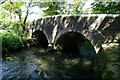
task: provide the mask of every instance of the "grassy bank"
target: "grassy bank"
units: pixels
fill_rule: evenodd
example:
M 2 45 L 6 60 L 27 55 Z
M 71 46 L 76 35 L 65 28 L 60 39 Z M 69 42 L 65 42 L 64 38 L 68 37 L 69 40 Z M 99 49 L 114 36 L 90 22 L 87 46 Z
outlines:
M 22 44 L 23 43 L 27 42 L 25 41 L 27 40 L 19 36 L 18 35 L 11 32 L 7 32 L 3 31 L 4 32 L 0 32 L 0 34 L 2 37 L 2 51 L 3 53 L 7 52 L 18 49 L 18 47 L 19 49 Z
M 106 69 L 105 70 L 103 74 L 103 80 L 119 80 L 120 78 L 120 43 L 110 43 L 108 44 L 103 44 L 102 46 L 104 49 L 105 53 L 107 57 Z
M 3 31 L 4 32 L 0 32 L 0 36 L 2 36 L 2 53 L 4 54 L 9 52 L 12 51 L 20 49 L 24 47 L 28 47 L 36 44 L 38 42 L 34 39 L 26 39 L 20 36 L 18 36 L 18 35 L 11 32 L 7 32 Z

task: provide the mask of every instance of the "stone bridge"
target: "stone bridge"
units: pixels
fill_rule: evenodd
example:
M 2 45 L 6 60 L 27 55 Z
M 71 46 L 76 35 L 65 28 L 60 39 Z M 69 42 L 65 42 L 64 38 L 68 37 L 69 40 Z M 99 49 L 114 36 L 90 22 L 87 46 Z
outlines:
M 116 40 L 120 39 L 120 15 L 104 14 L 83 14 L 79 15 L 62 15 L 50 16 L 43 18 L 36 20 L 38 21 L 33 21 L 32 25 L 29 26 L 30 37 L 31 36 L 35 33 L 40 33 L 39 36 L 40 38 L 41 36 L 43 40 L 46 37 L 46 41 L 47 40 L 49 45 L 55 46 L 57 41 L 61 38 L 60 37 L 64 36 L 64 38 L 60 41 L 64 41 L 65 38 L 68 38 L 68 36 L 73 36 L 71 39 L 73 38 L 74 40 L 74 36 L 81 35 L 82 35 L 88 39 L 86 40 L 89 40 L 93 46 L 96 52 L 97 53 L 101 47 L 101 44 L 109 40 L 111 40 L 116 39 Z M 66 37 L 65 35 L 66 33 Z M 45 37 L 43 37 L 44 35 Z M 69 42 L 69 38 L 68 41 Z

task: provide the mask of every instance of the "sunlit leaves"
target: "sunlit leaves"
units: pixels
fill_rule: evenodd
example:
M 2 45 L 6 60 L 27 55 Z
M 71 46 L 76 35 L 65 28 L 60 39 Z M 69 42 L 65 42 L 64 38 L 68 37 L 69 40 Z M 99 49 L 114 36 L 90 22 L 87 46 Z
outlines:
M 74 0 L 70 2 L 65 1 L 67 2 L 58 2 L 60 1 L 52 2 L 34 2 L 34 5 L 36 5 L 40 7 L 40 8 L 44 8 L 43 12 L 45 13 L 42 15 L 47 16 L 58 15 L 62 14 L 60 15 L 65 14 L 81 14 L 86 12 L 84 10 L 83 12 L 83 7 L 85 4 L 86 0 L 85 1 L 79 0 Z
M 79 1 L 75 1 L 77 2 L 73 2 L 74 7 L 73 5 L 73 12 L 72 10 L 73 14 L 79 14 L 83 13 L 83 10 L 82 9 L 85 4 L 86 3 Z
M 0 20 L 6 21 L 8 16 L 9 16 L 9 14 L 2 10 L 0 10 Z
M 120 12 L 120 2 L 95 2 L 91 5 L 93 5 L 92 10 L 93 8 L 92 12 L 98 14 L 119 14 Z
M 34 5 L 36 5 L 40 7 L 41 9 L 44 8 L 43 12 L 44 12 L 43 16 L 49 16 L 61 14 L 63 13 L 63 8 L 64 2 L 35 2 Z
M 12 7 L 9 1 L 8 1 L 4 3 L 3 6 L 4 9 L 9 11 L 12 12 Z M 19 11 L 21 8 L 23 4 L 22 2 L 13 2 L 14 8 L 15 6 L 15 11 Z
M 4 9 L 9 11 L 12 12 L 12 7 L 9 1 L 8 1 L 4 3 L 2 8 L 4 8 Z

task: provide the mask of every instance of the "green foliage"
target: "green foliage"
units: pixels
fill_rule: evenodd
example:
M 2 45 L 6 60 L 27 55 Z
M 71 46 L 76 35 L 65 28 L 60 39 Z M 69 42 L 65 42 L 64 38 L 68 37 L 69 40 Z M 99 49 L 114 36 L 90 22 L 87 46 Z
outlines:
M 19 15 L 21 15 L 21 7 L 23 6 L 23 2 L 13 2 L 14 8 L 15 8 L 15 12 Z M 8 11 L 12 12 L 12 7 L 9 1 L 7 1 L 3 6 L 2 8 Z
M 11 32 L 19 35 L 24 36 L 24 34 L 26 38 L 28 35 L 28 31 L 27 31 L 28 27 L 27 29 L 28 25 L 26 24 L 25 23 L 25 28 L 27 32 L 25 32 L 23 35 L 23 23 L 22 12 L 21 7 L 27 3 L 21 2 L 13 2 L 13 3 L 15 10 L 15 15 L 16 13 L 19 17 L 19 20 L 15 22 L 12 22 L 12 16 L 13 18 L 12 13 L 13 12 L 12 7 L 9 1 L 6 1 L 6 3 L 5 1 L 3 5 L 2 3 L 2 9 L 0 11 L 0 16 L 1 14 L 0 18 L 1 22 L 0 20 L 0 29 L 3 29 Z
M 2 50 L 3 52 L 7 52 L 13 50 L 15 50 L 19 48 L 24 41 L 25 43 L 25 39 L 21 38 L 23 37 L 20 37 L 17 35 L 13 33 L 9 32 L 0 32 L 0 35 L 2 35 Z
M 24 3 L 22 2 L 12 2 L 14 7 L 15 13 L 15 14 L 19 16 L 19 20 L 17 21 L 12 22 L 12 18 L 13 17 L 14 20 L 14 16 L 12 16 L 12 15 L 13 11 L 13 8 L 9 1 L 5 1 L 1 3 L 0 4 L 1 4 L 0 15 L 1 15 L 0 18 L 0 29 L 5 30 L 7 31 L 5 32 L 0 32 L 0 36 L 2 36 L 2 50 L 3 52 L 7 52 L 9 51 L 18 49 L 18 48 L 22 46 L 20 45 L 26 41 L 25 38 L 27 38 L 29 36 L 28 31 L 28 24 L 25 24 L 25 30 L 26 30 L 23 34 L 22 30 L 23 32 L 22 22 L 23 24 L 22 12 L 21 7 L 27 3 L 22 4 Z
M 63 13 L 63 9 L 62 5 L 66 4 L 64 3 L 66 2 L 35 2 L 34 4 L 40 7 L 40 8 L 44 8 L 43 11 L 44 12 L 43 16 L 49 16 L 61 14 Z
M 1 8 L 0 11 L 0 16 L 1 14 L 0 19 L 6 18 L 8 15 L 9 14 L 5 13 Z
M 40 7 L 41 8 L 43 8 L 43 13 L 44 11 L 43 16 L 61 15 L 64 14 L 83 14 L 83 13 L 87 14 L 88 11 L 85 10 L 84 12 L 83 7 L 85 4 L 86 0 L 84 2 L 81 0 L 75 0 L 77 1 L 67 2 L 58 2 L 60 1 L 56 2 L 58 1 L 54 2 L 34 2 L 34 5 L 36 5 Z
M 4 10 L 10 10 L 8 11 L 12 12 L 12 7 L 9 1 L 7 1 L 2 8 L 6 9 Z
M 28 31 L 26 29 L 28 28 L 25 28 L 26 24 L 26 20 L 28 15 L 26 12 L 25 18 L 22 18 L 22 12 L 21 7 L 22 9 L 23 5 L 25 6 L 28 4 L 24 2 L 11 2 L 10 4 L 10 1 L 5 1 L 3 5 L 2 3 L 2 11 L 0 11 L 3 17 L 0 18 L 1 19 L 3 22 L 1 25 L 3 30 L 4 29 L 8 30 L 8 29 L 13 32 L 18 34 L 19 35 L 23 35 L 25 30 Z M 19 17 L 19 20 L 16 20 L 16 15 L 20 16 Z M 8 13 L 8 16 L 3 16 L 5 12 L 5 14 Z M 29 7 L 30 6 L 26 7 L 27 9 L 27 13 L 29 9 L 28 10 Z M 12 22 L 12 18 L 14 21 L 15 22 Z M 4 21 L 2 20 L 6 20 L 7 21 Z
M 10 22 L 3 22 L 3 20 L 1 26 L 0 24 L 0 29 L 1 29 L 11 32 L 15 34 L 17 34 L 17 28 L 15 23 L 13 22 L 8 21 Z M 21 30 L 19 27 L 19 32 L 20 34 Z
M 19 17 L 20 20 L 21 18 L 22 13 L 21 10 L 22 5 L 23 7 L 23 2 L 13 2 L 14 8 L 15 8 L 15 12 Z M 12 6 L 9 1 L 7 1 L 3 4 L 2 8 L 5 10 L 10 12 L 10 20 L 12 20 L 12 15 L 11 14 L 13 10 L 12 11 Z
M 99 14 L 119 14 L 120 12 L 120 2 L 95 2 L 91 4 L 93 5 L 92 9 L 92 13 Z
M 83 10 L 82 9 L 85 4 L 86 3 L 79 1 L 75 1 L 77 2 L 73 2 L 73 9 L 72 14 L 82 14 L 83 12 Z

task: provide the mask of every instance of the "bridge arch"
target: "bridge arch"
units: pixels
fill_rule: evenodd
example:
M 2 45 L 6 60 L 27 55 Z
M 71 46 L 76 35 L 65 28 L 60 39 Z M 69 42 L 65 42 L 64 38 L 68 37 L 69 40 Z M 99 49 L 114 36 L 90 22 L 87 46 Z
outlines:
M 120 26 L 120 15 L 113 15 L 109 14 L 111 15 L 105 14 L 97 14 L 93 15 L 89 14 L 85 15 L 84 14 L 80 15 L 62 15 L 50 16 L 43 18 L 39 19 L 36 21 L 34 22 L 36 23 L 29 26 L 30 38 L 32 34 L 30 34 L 34 32 L 33 31 L 39 30 L 43 31 L 43 32 L 46 36 L 49 44 L 51 44 L 48 46 L 54 46 L 54 45 L 58 39 L 61 35 L 62 34 L 71 30 L 72 31 L 78 32 L 85 36 L 92 44 L 93 45 L 96 52 L 96 53 L 100 53 L 99 52 L 101 48 L 101 45 L 105 42 L 109 40 L 111 40 L 111 38 L 113 38 L 117 40 L 120 38 L 118 34 L 120 33 L 119 24 Z
M 67 31 L 69 32 L 64 32 L 63 34 L 59 35 L 59 36 L 56 40 L 54 44 L 55 44 L 55 48 L 57 48 L 63 51 L 65 51 L 75 53 L 83 53 L 83 50 L 89 51 L 93 53 L 91 54 L 95 54 L 96 53 L 94 47 L 91 43 L 84 35 L 79 33 L 80 32 L 71 31 Z
M 38 30 L 34 31 L 32 34 L 32 38 L 35 38 L 37 40 L 37 44 L 40 45 L 44 46 L 48 46 L 48 40 L 46 36 L 42 31 Z

